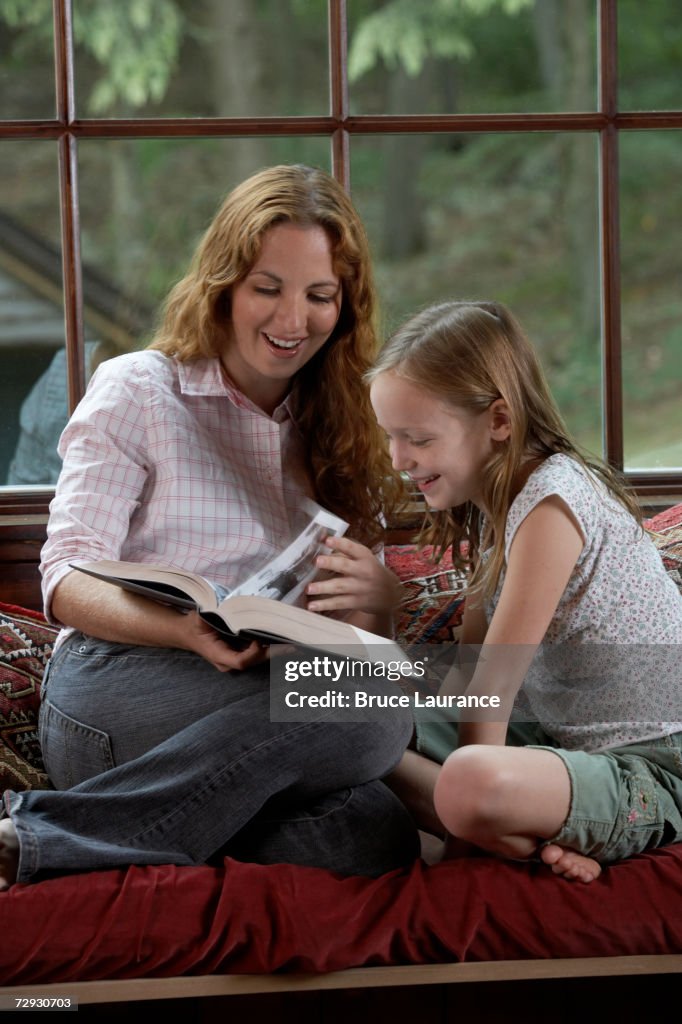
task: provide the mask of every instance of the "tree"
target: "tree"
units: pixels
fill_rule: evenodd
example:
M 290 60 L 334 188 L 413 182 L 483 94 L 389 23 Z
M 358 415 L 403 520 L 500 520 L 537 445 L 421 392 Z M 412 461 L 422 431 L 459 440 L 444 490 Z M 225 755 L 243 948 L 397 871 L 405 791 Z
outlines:
M 175 66 L 185 26 L 184 15 L 175 0 L 127 0 L 106 4 L 83 0 L 74 6 L 73 19 L 74 43 L 94 58 L 100 70 L 89 97 L 89 114 L 106 115 L 119 102 L 132 109 L 162 100 Z M 45 17 L 48 7 L 44 0 L 0 0 L 0 17 L 13 29 L 31 29 L 37 36 L 51 40 L 52 31 L 51 19 Z
M 562 137 L 560 157 L 561 201 L 563 205 L 567 247 L 572 271 L 571 279 L 577 283 L 575 298 L 578 312 L 578 325 L 583 343 L 592 353 L 594 340 L 600 338 L 599 259 L 595 243 L 598 233 L 598 205 L 589 171 L 596 163 L 596 141 L 593 135 L 583 133 L 575 137 Z M 594 57 L 595 41 L 587 30 L 592 0 L 544 0 L 535 6 L 534 19 L 540 64 L 545 81 L 558 109 L 563 106 L 572 111 L 595 109 Z
M 446 66 L 448 78 L 455 78 L 458 63 L 472 59 L 475 47 L 463 21 L 467 16 L 482 16 L 497 8 L 505 15 L 514 15 L 533 4 L 534 0 L 434 0 L 427 4 L 416 4 L 411 0 L 388 0 L 379 9 L 366 13 L 360 20 L 352 38 L 349 53 L 349 80 L 356 81 L 382 63 L 391 72 L 385 97 L 385 110 L 390 113 L 423 113 L 427 108 L 429 93 L 436 82 L 447 89 Z M 419 192 L 419 170 L 425 150 L 424 137 L 411 137 L 407 147 L 401 137 L 388 136 L 384 145 L 385 166 L 382 177 L 385 183 L 382 250 L 387 259 L 402 259 L 420 251 L 425 245 L 424 209 Z M 454 99 L 457 90 L 450 88 L 450 104 Z

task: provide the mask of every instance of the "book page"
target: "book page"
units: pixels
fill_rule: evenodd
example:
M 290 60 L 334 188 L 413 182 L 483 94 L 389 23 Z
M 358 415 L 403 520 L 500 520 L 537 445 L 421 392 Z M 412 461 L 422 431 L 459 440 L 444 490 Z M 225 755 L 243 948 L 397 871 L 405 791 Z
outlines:
M 69 563 L 71 567 L 79 571 L 115 584 L 124 589 L 147 596 L 155 598 L 160 601 L 188 608 L 196 606 L 215 609 L 227 592 L 226 588 L 217 585 L 194 573 L 159 564 L 109 560 L 101 560 L 96 562 L 76 563 Z
M 343 536 L 348 526 L 346 522 L 307 499 L 304 507 L 313 516 L 307 526 L 278 556 L 230 593 L 230 597 L 250 595 L 270 598 L 288 604 L 296 604 L 302 596 L 308 583 L 320 574 L 315 564 L 316 555 L 327 551 L 323 544 L 324 538 L 330 535 Z
M 386 662 L 395 659 L 407 665 L 410 656 L 394 641 L 347 623 L 277 601 L 264 600 L 257 596 L 242 596 L 227 604 L 228 627 L 235 632 L 241 632 L 287 643 L 299 644 L 350 659 L 359 658 L 375 662 Z

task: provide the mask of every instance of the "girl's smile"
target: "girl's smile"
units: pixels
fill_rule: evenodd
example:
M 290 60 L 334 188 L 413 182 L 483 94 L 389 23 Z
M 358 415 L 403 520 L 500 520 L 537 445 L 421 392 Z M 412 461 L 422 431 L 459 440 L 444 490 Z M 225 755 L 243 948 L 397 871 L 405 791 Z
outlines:
M 397 470 L 406 473 L 424 495 L 429 506 L 436 510 L 445 510 L 471 501 L 481 509 L 481 495 L 484 470 L 494 452 L 494 441 L 504 439 L 499 433 L 508 434 L 508 428 L 500 426 L 495 403 L 479 414 L 450 405 L 393 371 L 388 371 L 379 375 L 371 385 L 371 400 L 379 423 L 388 437 L 393 466 Z
M 266 231 L 259 257 L 247 276 L 233 287 L 231 298 L 231 334 L 221 359 L 231 379 L 254 402 L 270 414 L 283 398 L 295 373 L 304 366 L 327 341 L 337 322 L 342 302 L 341 283 L 333 268 L 330 241 L 320 226 L 306 227 L 290 223 L 281 223 Z

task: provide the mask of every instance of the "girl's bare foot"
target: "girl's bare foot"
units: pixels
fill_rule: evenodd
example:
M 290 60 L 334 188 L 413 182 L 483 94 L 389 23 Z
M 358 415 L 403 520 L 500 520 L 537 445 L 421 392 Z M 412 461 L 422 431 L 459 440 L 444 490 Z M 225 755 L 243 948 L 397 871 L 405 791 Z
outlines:
M 565 848 L 553 843 L 549 843 L 541 847 L 540 856 L 543 862 L 549 866 L 555 874 L 559 874 L 571 880 L 577 880 L 587 884 L 597 878 L 601 872 L 601 865 L 594 859 Z
M 10 818 L 0 820 L 0 892 L 8 889 L 16 880 L 19 858 L 19 845 L 15 828 Z

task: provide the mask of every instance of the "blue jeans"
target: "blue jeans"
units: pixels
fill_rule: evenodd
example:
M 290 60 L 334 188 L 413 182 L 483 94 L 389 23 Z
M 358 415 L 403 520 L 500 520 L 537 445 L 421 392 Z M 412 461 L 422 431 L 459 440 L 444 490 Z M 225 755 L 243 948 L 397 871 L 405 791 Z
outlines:
M 270 722 L 268 667 L 262 665 L 241 673 L 221 673 L 191 652 L 114 644 L 76 633 L 59 648 L 47 669 L 40 719 L 40 737 L 47 771 L 56 790 L 5 794 L 5 806 L 17 830 L 21 848 L 18 881 L 28 881 L 55 872 L 103 869 L 132 864 L 200 864 L 219 854 L 262 863 L 285 862 L 325 867 L 346 874 L 376 875 L 411 862 L 419 855 L 417 830 L 405 807 L 380 779 L 396 765 L 409 741 L 412 725 L 409 710 L 389 710 L 378 722 L 333 722 L 333 712 L 322 708 L 312 722 Z

